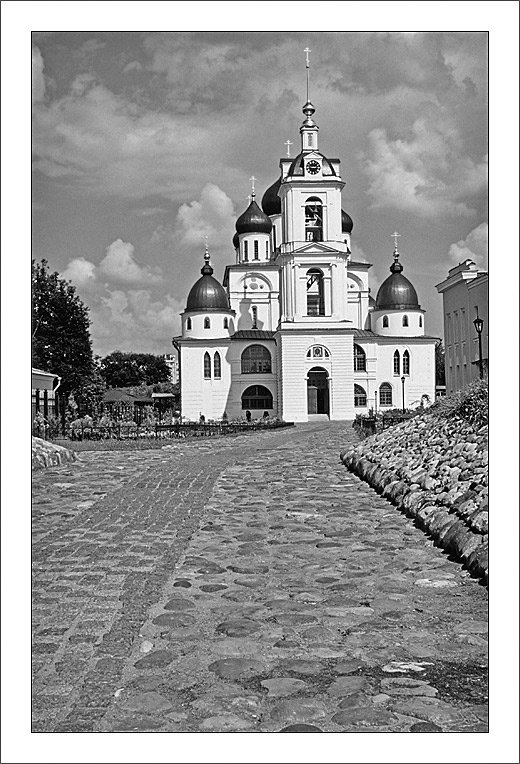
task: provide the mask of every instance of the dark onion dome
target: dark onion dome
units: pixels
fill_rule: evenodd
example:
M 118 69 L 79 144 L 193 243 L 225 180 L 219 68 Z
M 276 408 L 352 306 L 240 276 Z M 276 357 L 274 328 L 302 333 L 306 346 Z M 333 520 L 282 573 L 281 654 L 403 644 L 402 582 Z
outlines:
M 302 152 L 296 156 L 291 165 L 288 172 L 288 176 L 304 176 L 304 164 L 308 157 L 309 152 L 304 153 Z M 319 152 L 313 152 L 321 157 L 322 169 L 322 176 L 336 176 L 336 173 L 328 159 Z
M 251 233 L 264 233 L 269 234 L 272 229 L 272 223 L 270 219 L 259 207 L 254 198 L 247 209 L 238 219 L 235 226 L 238 234 Z
M 420 309 L 416 290 L 408 279 L 402 275 L 403 267 L 398 260 L 398 253 L 394 252 L 395 261 L 390 267 L 391 274 L 383 283 L 378 291 L 376 301 L 376 310 L 391 310 L 395 309 L 400 310 Z
M 239 246 L 239 237 L 238 233 L 235 233 L 232 240 L 233 245 L 236 250 Z
M 269 216 L 281 214 L 281 198 L 277 195 L 281 185 L 281 177 L 276 180 L 274 184 L 268 188 L 264 194 L 261 202 L 264 213 Z
M 351 217 L 342 209 L 341 211 L 342 223 L 342 232 L 351 233 L 353 229 L 353 222 Z
M 186 311 L 229 311 L 230 308 L 227 294 L 223 287 L 212 275 L 214 271 L 207 259 L 201 271 L 202 275 L 190 290 L 187 300 Z
M 376 307 L 376 300 L 374 299 L 372 295 L 369 295 L 368 301 L 369 307 L 374 308 Z

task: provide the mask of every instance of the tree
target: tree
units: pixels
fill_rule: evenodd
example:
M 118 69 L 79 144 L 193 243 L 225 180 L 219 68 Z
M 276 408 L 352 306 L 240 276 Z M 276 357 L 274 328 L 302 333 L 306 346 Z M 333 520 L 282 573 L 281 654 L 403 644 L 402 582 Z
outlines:
M 104 383 L 94 362 L 91 344 L 89 310 L 80 299 L 74 286 L 60 277 L 57 272 L 50 273 L 46 259 L 38 263 L 32 262 L 32 363 L 34 367 L 57 374 L 61 377 L 60 394 L 73 395 L 77 403 L 90 407 L 101 399 L 104 389 Z
M 136 353 L 124 353 L 120 351 L 115 351 L 101 360 L 100 365 L 100 372 L 108 387 L 138 387 L 142 385 L 153 385 L 168 382 L 170 378 L 170 371 L 163 356 L 157 356 L 152 354 Z
M 442 340 L 439 340 L 435 347 L 435 384 L 442 386 L 446 384 L 445 379 L 445 352 Z

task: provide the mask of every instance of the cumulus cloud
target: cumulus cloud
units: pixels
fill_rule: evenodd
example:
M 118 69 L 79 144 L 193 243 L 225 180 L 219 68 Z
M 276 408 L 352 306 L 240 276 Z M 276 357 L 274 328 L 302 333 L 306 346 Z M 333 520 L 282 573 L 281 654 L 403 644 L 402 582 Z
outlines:
M 119 283 L 134 286 L 141 286 L 160 283 L 162 278 L 160 269 L 151 269 L 145 266 L 140 266 L 134 258 L 134 246 L 130 243 L 117 239 L 107 248 L 105 256 L 99 266 L 99 275 L 113 283 Z
M 410 138 L 390 139 L 385 129 L 379 128 L 372 130 L 369 135 L 369 147 L 363 158 L 363 168 L 369 180 L 368 192 L 374 208 L 386 207 L 416 213 L 426 217 L 441 215 L 469 215 L 474 213 L 480 197 L 485 196 L 487 185 L 487 155 L 479 161 L 473 161 L 469 156 L 461 154 L 458 131 L 452 126 L 428 123 L 425 119 L 418 119 L 413 124 Z
M 141 71 L 143 68 L 142 64 L 138 61 L 130 61 L 123 69 L 123 73 L 127 73 L 133 71 Z
M 33 103 L 37 103 L 43 101 L 45 93 L 45 84 L 43 72 L 44 66 L 43 59 L 40 50 L 36 47 L 32 47 L 32 97 Z
M 87 260 L 83 257 L 79 257 L 69 262 L 62 274 L 64 279 L 72 281 L 75 286 L 82 289 L 89 288 L 95 284 L 96 278 L 96 268 L 95 264 Z
M 466 238 L 451 245 L 449 251 L 449 257 L 456 265 L 467 259 L 471 260 L 479 267 L 483 269 L 487 269 L 488 257 L 488 223 L 482 223 L 471 231 Z

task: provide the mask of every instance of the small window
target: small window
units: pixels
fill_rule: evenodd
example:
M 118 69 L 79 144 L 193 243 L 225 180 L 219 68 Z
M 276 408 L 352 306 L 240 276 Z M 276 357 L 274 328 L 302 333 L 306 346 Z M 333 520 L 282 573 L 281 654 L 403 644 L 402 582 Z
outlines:
M 400 355 L 398 350 L 397 349 L 394 353 L 393 358 L 393 371 L 394 375 L 399 375 L 400 373 Z
M 255 240 L 254 243 L 254 259 L 257 260 L 259 259 L 259 245 L 257 240 Z
M 228 319 L 226 316 L 223 321 L 223 325 L 224 329 L 228 329 L 229 325 Z
M 252 327 L 253 329 L 257 329 L 257 307 L 253 305 L 252 310 Z
M 410 373 L 410 356 L 409 351 L 405 350 L 403 354 L 403 375 L 409 375 Z
M 208 352 L 206 352 L 204 356 L 204 379 L 211 379 L 211 360 L 210 356 Z
M 408 327 L 409 325 L 408 316 L 406 315 L 404 315 L 402 319 L 402 326 L 404 327 Z
M 422 315 L 420 315 L 419 318 L 419 327 L 422 327 L 423 326 L 423 322 Z
M 384 314 L 382 324 L 383 328 L 388 328 L 389 324 L 388 316 Z
M 246 241 L 244 241 L 244 260 L 247 261 L 248 261 L 248 242 Z
M 205 317 L 204 320 L 204 329 L 210 329 L 211 326 L 209 317 Z
M 366 407 L 367 403 L 367 397 L 366 392 L 362 386 L 356 384 L 354 387 L 354 403 L 355 407 Z
M 379 389 L 379 400 L 380 406 L 392 406 L 392 386 L 388 383 L 382 383 Z
M 354 371 L 366 371 L 366 355 L 364 350 L 358 345 L 354 343 Z
M 192 329 L 192 321 L 190 317 L 188 317 L 186 323 L 186 330 L 188 330 L 188 331 Z
M 220 379 L 221 377 L 221 359 L 220 355 L 217 351 L 214 356 L 214 361 L 213 365 L 214 371 L 214 378 L 216 379 Z
M 270 242 L 266 241 L 265 246 L 265 252 L 266 260 L 269 259 L 269 243 Z
M 329 350 L 325 347 L 320 345 L 315 345 L 307 351 L 306 358 L 329 358 L 330 354 Z

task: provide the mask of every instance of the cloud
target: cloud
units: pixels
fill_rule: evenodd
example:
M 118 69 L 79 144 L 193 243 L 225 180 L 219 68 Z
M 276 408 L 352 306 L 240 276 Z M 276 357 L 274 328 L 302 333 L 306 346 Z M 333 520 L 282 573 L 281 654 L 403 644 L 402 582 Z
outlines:
M 45 93 L 45 84 L 43 72 L 44 66 L 43 59 L 40 50 L 36 47 L 32 47 L 32 99 L 33 103 L 38 103 L 43 101 Z
M 372 208 L 393 208 L 429 217 L 440 215 L 473 215 L 479 203 L 486 194 L 487 186 L 487 155 L 477 162 L 461 152 L 460 137 L 455 127 L 440 123 L 436 125 L 419 118 L 412 125 L 410 138 L 391 139 L 384 128 L 373 129 L 369 135 L 369 147 L 362 157 L 364 170 L 369 180 L 368 195 L 372 198 Z
M 134 258 L 134 246 L 130 243 L 118 239 L 111 244 L 106 250 L 106 254 L 99 266 L 99 276 L 106 279 L 112 283 L 118 283 L 130 286 L 142 286 L 161 283 L 162 275 L 160 269 L 151 269 L 145 266 L 138 265 Z
M 131 61 L 124 67 L 123 72 L 125 74 L 132 71 L 141 71 L 143 68 L 142 64 L 138 61 Z
M 195 200 L 187 204 L 183 204 L 179 209 L 177 217 L 177 226 L 183 244 L 192 245 L 198 245 L 203 243 L 207 235 L 210 246 L 221 245 L 224 239 L 231 239 L 234 234 L 235 215 L 232 201 L 223 190 L 213 183 L 207 183 L 202 190 L 199 200 Z
M 82 257 L 80 257 L 69 262 L 62 274 L 62 277 L 66 280 L 72 281 L 75 286 L 82 289 L 89 288 L 95 284 L 96 276 L 96 265 Z
M 482 223 L 470 232 L 465 239 L 451 245 L 448 254 L 450 259 L 456 264 L 462 263 L 465 259 L 470 259 L 479 267 L 483 269 L 487 269 L 488 259 L 488 223 Z

